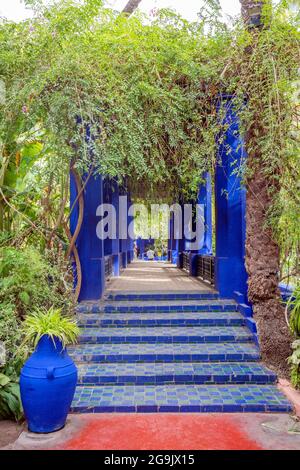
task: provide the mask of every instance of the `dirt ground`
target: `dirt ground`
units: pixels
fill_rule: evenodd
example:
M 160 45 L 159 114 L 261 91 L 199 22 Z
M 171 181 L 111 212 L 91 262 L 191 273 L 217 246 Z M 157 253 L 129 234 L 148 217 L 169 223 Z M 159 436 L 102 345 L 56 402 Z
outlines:
M 19 424 L 13 421 L 7 420 L 0 420 L 0 449 L 6 446 L 15 442 L 21 433 L 23 431 L 27 428 L 26 427 L 25 423 Z

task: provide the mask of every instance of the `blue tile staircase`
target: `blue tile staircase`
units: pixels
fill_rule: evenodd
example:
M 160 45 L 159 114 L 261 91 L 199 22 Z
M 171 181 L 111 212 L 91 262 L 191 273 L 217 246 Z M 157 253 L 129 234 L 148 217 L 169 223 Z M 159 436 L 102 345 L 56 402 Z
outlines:
M 291 404 L 276 387 L 276 375 L 259 362 L 260 357 L 253 331 L 253 324 L 234 300 L 221 300 L 215 292 L 159 293 L 108 293 L 104 300 L 97 303 L 90 302 L 79 304 L 77 309 L 78 321 L 82 331 L 79 344 L 68 349 L 78 366 L 79 380 L 72 406 L 73 412 L 269 412 L 288 412 L 292 410 Z

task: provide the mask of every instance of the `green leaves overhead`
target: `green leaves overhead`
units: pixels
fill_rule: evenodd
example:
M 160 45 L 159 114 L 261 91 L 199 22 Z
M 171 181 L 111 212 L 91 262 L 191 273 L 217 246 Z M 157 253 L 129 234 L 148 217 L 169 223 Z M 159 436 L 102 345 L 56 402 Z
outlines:
M 151 185 L 161 181 L 167 181 L 170 188 L 181 179 L 186 186 L 186 168 L 188 168 L 190 184 L 194 187 L 199 178 L 199 166 L 196 161 L 203 158 L 204 151 L 200 145 L 205 141 L 205 159 L 208 166 L 213 146 L 214 128 L 210 133 L 210 146 L 207 148 L 207 121 L 212 107 L 207 105 L 208 93 L 202 82 L 218 83 L 220 73 L 224 67 L 229 48 L 230 34 L 224 30 L 213 37 L 203 33 L 203 23 L 190 24 L 171 12 L 165 10 L 151 23 L 144 17 L 125 18 L 99 6 L 99 2 L 92 0 L 82 2 L 62 0 L 45 9 L 39 8 L 39 15 L 36 19 L 16 25 L 2 23 L 0 30 L 3 47 L 0 53 L 0 73 L 4 78 L 7 88 L 7 105 L 0 123 L 3 139 L 7 139 L 7 129 L 13 121 L 23 133 L 40 124 L 52 137 L 54 148 L 68 159 L 77 151 L 78 167 L 85 171 L 90 163 L 82 128 L 76 125 L 76 117 L 81 116 L 85 123 L 92 123 L 94 164 L 97 171 L 114 176 L 131 176 L 131 181 L 136 180 Z M 13 146 L 14 133 L 6 145 Z

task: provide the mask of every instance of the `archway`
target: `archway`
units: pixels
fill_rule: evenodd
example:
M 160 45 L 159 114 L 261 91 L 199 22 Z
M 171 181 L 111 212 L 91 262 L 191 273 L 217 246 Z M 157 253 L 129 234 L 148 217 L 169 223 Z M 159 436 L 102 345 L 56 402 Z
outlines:
M 223 117 L 226 129 L 218 148 L 214 176 L 207 172 L 203 176 L 203 182 L 199 187 L 197 202 L 204 207 L 203 213 L 205 232 L 200 248 L 191 248 L 190 241 L 176 236 L 172 215 L 170 219 L 168 250 L 168 259 L 179 267 L 187 270 L 191 276 L 198 276 L 212 284 L 223 298 L 230 298 L 238 291 L 241 295 L 240 300 L 245 304 L 247 297 L 247 278 L 244 261 L 245 253 L 245 226 L 246 196 L 242 181 L 242 169 L 246 157 L 237 116 L 231 98 L 226 96 L 223 100 L 227 114 Z M 78 301 L 100 300 L 105 290 L 105 279 L 112 275 L 116 276 L 133 260 L 133 240 L 128 237 L 128 227 L 132 217 L 127 214 L 131 200 L 126 187 L 119 187 L 116 181 L 100 176 L 90 175 L 83 192 L 84 204 L 84 213 L 82 225 L 76 243 L 82 270 L 82 283 Z M 117 236 L 100 241 L 96 232 L 99 219 L 98 207 L 105 202 L 115 207 Z M 75 206 L 71 220 L 71 233 L 75 232 L 79 217 L 78 202 L 78 190 L 71 172 L 71 206 Z M 215 254 L 212 245 L 212 176 L 215 199 Z

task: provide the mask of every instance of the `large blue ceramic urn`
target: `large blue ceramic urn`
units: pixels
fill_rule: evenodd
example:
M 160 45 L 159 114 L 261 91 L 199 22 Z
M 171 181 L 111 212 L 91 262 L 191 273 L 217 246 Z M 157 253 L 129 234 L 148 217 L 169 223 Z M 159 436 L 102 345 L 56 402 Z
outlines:
M 40 340 L 35 351 L 23 366 L 20 379 L 20 390 L 22 403 L 29 430 L 36 433 L 48 433 L 56 431 L 64 427 L 74 394 L 77 381 L 77 369 L 74 363 L 63 347 L 61 341 L 57 339 L 52 340 L 48 335 L 43 335 Z

